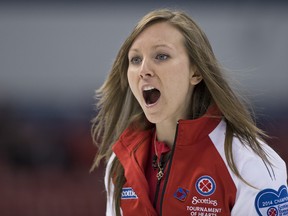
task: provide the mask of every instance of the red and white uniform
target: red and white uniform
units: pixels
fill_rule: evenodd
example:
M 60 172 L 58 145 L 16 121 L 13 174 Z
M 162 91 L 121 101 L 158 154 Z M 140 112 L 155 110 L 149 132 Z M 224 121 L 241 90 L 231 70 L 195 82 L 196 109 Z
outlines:
M 229 167 L 225 156 L 224 147 L 226 125 L 225 120 L 211 116 L 218 112 L 214 109 L 209 109 L 206 115 L 194 120 L 179 120 L 175 140 L 171 154 L 171 158 L 163 178 L 163 192 L 159 194 L 160 210 L 160 215 L 166 216 L 185 215 L 210 216 L 227 215 L 241 216 L 266 215 L 288 215 L 287 175 L 285 162 L 267 145 L 262 143 L 263 148 L 267 154 L 273 166 L 267 164 L 248 147 L 242 144 L 238 138 L 233 138 L 233 157 L 240 174 L 252 187 L 246 184 L 236 176 Z M 124 168 L 125 172 L 126 182 L 122 189 L 121 204 L 121 211 L 124 216 L 147 215 L 158 216 L 149 198 L 149 187 L 145 175 L 145 167 L 152 164 L 147 160 L 153 134 L 152 130 L 138 131 L 128 128 L 123 133 L 113 147 L 113 153 L 107 165 L 105 179 L 107 194 L 107 205 L 106 216 L 115 216 L 114 207 L 112 200 L 114 187 L 111 183 L 110 193 L 108 195 L 108 175 L 113 159 L 117 156 Z

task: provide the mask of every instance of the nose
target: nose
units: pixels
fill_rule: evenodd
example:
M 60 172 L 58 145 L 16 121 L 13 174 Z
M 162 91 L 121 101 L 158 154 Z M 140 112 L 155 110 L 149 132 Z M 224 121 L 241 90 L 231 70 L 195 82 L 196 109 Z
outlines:
M 146 59 L 145 58 L 142 62 L 139 73 L 139 75 L 141 78 L 145 78 L 154 76 L 154 74 L 151 63 Z

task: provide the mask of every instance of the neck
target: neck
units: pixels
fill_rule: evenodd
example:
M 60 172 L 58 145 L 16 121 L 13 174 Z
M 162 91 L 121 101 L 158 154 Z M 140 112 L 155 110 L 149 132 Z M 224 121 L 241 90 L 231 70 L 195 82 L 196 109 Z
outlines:
M 156 128 L 157 140 L 163 142 L 165 142 L 171 149 L 174 143 L 174 140 L 176 131 L 177 123 L 173 123 L 167 124 L 167 123 L 165 124 L 156 124 Z

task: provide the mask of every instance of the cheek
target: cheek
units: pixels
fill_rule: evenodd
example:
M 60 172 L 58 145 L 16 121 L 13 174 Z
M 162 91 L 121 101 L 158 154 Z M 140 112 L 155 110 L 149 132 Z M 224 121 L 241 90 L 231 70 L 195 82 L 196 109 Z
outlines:
M 192 90 L 193 92 L 193 87 L 190 83 L 189 78 L 188 76 L 175 76 L 173 79 L 169 80 L 169 90 L 168 94 L 170 99 L 176 102 L 177 101 L 182 102 L 190 97 Z
M 136 78 L 137 78 L 134 73 L 128 70 L 127 75 L 129 86 L 134 96 L 137 97 L 137 90 L 136 92 L 137 88 L 137 82 Z
M 130 73 L 132 72 L 128 70 L 127 73 L 127 77 L 130 88 L 132 89 L 132 86 L 130 85 L 133 85 L 133 73 Z
M 182 85 L 177 86 L 176 89 L 176 93 L 175 97 L 182 101 L 188 99 L 192 91 L 192 90 L 191 86 L 189 82 L 182 82 Z

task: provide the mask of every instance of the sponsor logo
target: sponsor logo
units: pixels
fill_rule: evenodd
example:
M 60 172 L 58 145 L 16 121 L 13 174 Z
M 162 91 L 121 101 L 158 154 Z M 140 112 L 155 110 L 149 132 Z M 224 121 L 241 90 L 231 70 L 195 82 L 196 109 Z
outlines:
M 195 195 L 192 199 L 192 203 L 193 205 L 202 204 L 206 204 L 210 205 L 217 206 L 218 204 L 217 200 L 214 200 L 209 198 L 201 199 L 196 196 Z
M 195 195 L 192 199 L 192 205 L 186 206 L 187 210 L 189 213 L 189 215 L 200 216 L 213 216 L 222 215 L 222 208 L 217 206 L 219 205 L 218 204 L 217 200 L 215 200 L 208 198 L 199 198 L 196 196 Z
M 121 199 L 138 199 L 138 197 L 135 192 L 131 187 L 125 187 L 127 188 L 122 188 L 121 197 Z
M 255 207 L 257 212 L 259 216 L 273 216 L 288 215 L 288 198 L 287 187 L 283 184 L 279 189 L 278 191 L 271 189 L 265 189 L 259 192 L 256 197 L 255 200 Z
M 189 190 L 179 187 L 178 188 L 174 194 L 174 197 L 179 200 L 183 202 L 185 201 L 187 196 L 189 192 Z
M 209 196 L 213 194 L 215 192 L 216 186 L 214 179 L 212 177 L 205 175 L 206 176 L 201 176 L 197 181 L 195 185 L 196 189 L 198 193 L 204 196 Z

